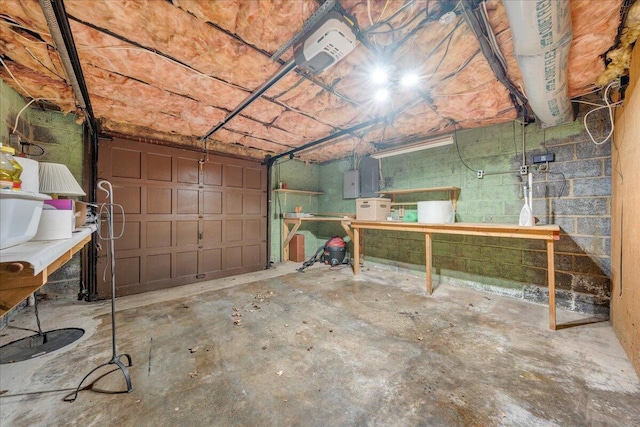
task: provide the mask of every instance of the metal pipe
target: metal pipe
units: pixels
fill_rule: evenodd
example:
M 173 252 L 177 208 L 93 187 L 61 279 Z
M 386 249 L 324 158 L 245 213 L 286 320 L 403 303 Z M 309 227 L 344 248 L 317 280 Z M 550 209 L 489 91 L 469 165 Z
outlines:
M 266 159 L 266 163 L 272 163 L 281 158 L 287 156 L 291 156 L 297 152 L 305 150 L 352 132 L 362 129 L 366 127 L 371 126 L 381 121 L 386 119 L 386 116 L 373 119 L 354 126 L 350 128 L 339 131 L 315 141 L 310 142 L 299 147 L 297 147 L 288 151 Z
M 92 108 L 87 88 L 68 19 L 62 0 L 38 0 L 50 30 L 55 45 L 59 54 L 75 96 L 78 106 L 87 112 L 88 118 L 88 124 L 91 130 L 95 130 L 95 117 Z
M 295 61 L 293 58 L 286 63 L 274 74 L 266 81 L 248 96 L 232 111 L 220 122 L 209 130 L 205 135 L 199 139 L 204 141 L 224 126 L 228 121 L 232 119 L 252 103 L 287 74 L 296 67 Z
M 267 162 L 267 219 L 266 252 L 267 257 L 265 269 L 271 269 L 271 248 L 272 212 L 272 176 L 271 178 L 272 170 L 272 162 Z

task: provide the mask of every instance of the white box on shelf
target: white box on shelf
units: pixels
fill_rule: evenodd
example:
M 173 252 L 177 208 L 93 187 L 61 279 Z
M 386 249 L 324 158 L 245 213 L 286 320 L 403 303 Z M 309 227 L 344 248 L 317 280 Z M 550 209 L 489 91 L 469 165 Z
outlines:
M 356 200 L 356 220 L 385 221 L 390 214 L 391 204 L 391 199 L 387 198 L 360 198 Z

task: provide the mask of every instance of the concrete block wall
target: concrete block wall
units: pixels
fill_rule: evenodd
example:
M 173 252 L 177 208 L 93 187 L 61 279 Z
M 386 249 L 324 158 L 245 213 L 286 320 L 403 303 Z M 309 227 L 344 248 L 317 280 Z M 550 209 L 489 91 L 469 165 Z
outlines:
M 544 130 L 534 124 L 526 127 L 526 162 L 531 165 L 533 155 L 550 152 L 556 155 L 555 163 L 532 167 L 534 179 L 534 213 L 540 224 L 560 224 L 562 237 L 555 245 L 556 280 L 558 304 L 573 310 L 601 315 L 608 314 L 610 278 L 610 232 L 611 164 L 610 142 L 597 146 L 591 142 L 580 119 L 571 123 Z M 382 173 L 396 189 L 447 186 L 461 187 L 456 218 L 457 222 L 518 223 L 519 212 L 523 205 L 522 184 L 527 180 L 517 172 L 522 162 L 521 125 L 511 123 L 457 132 L 460 158 L 456 146 L 441 147 L 382 160 Z M 434 265 L 439 279 L 539 302 L 548 302 L 546 278 L 546 254 L 543 242 L 514 239 L 435 235 L 434 240 Z M 391 267 L 424 273 L 424 243 L 421 234 L 366 231 L 366 259 Z M 596 139 L 602 139 L 608 131 L 607 116 L 594 114 L 588 120 Z M 446 195 L 422 194 L 402 199 L 406 201 L 444 199 Z M 479 168 L 485 172 L 485 177 L 478 180 L 476 172 Z M 460 156 L 471 169 L 465 168 Z
M 77 123 L 77 116 L 54 111 L 43 111 L 32 105 L 23 111 L 18 120 L 18 125 L 16 131 L 20 136 L 21 140 L 36 144 L 44 150 L 44 155 L 31 158 L 38 161 L 66 164 L 76 179 L 82 186 L 83 150 L 83 126 Z M 43 288 L 43 292 L 54 298 L 75 298 L 80 287 L 80 254 L 76 254 L 65 266 L 50 276 L 47 285 Z M 17 115 L 27 103 L 20 95 L 7 85 L 4 81 L 0 80 L 0 138 L 3 144 L 9 145 L 9 137 L 13 130 Z M 21 147 L 14 147 L 19 154 Z

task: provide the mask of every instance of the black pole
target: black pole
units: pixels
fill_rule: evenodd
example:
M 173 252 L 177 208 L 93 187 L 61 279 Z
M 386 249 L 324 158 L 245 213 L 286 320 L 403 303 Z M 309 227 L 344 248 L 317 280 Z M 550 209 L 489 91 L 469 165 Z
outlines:
M 205 135 L 200 138 L 200 140 L 205 140 L 220 129 L 228 122 L 252 103 L 287 74 L 296 67 L 295 60 L 292 58 L 289 62 L 285 63 L 279 70 L 260 86 L 256 89 L 220 122 L 209 130 Z

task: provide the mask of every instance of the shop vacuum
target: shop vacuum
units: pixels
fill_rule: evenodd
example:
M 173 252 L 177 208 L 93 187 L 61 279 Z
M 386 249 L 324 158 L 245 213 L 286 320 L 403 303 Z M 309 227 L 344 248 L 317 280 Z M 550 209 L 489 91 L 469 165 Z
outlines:
M 332 267 L 347 263 L 348 263 L 348 257 L 346 257 L 346 243 L 340 236 L 335 236 L 326 241 L 325 244 L 319 248 L 313 256 L 303 263 L 302 267 L 296 270 L 302 272 L 308 267 L 317 262 L 321 262 Z

